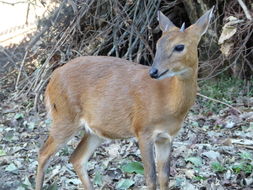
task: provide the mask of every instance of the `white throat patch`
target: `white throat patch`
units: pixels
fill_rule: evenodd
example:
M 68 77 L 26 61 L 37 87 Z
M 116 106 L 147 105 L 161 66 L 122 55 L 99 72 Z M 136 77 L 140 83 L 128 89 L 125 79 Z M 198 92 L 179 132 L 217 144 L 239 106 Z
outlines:
M 170 72 L 170 71 L 166 73 L 157 79 L 160 80 L 167 78 L 170 78 L 171 77 L 180 75 L 188 71 L 187 67 L 186 69 L 180 70 L 182 71 L 174 72 Z

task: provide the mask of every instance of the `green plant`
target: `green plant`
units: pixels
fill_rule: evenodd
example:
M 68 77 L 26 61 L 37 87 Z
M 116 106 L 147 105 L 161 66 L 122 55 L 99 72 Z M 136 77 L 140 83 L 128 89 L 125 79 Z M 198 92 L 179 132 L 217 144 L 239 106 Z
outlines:
M 241 164 L 236 164 L 232 166 L 232 170 L 236 173 L 238 174 L 239 173 L 244 172 L 246 174 L 251 174 L 253 170 L 253 165 L 249 163 L 239 163 Z
M 226 171 L 227 170 L 221 163 L 217 162 L 213 162 L 211 165 L 212 170 L 215 172 L 220 172 L 221 173 Z
M 1 149 L 1 146 L 0 148 L 0 156 L 5 156 L 6 154 L 6 152 L 5 151 Z
M 98 172 L 96 170 L 94 180 L 94 184 L 99 185 L 99 186 L 102 185 L 103 180 L 102 179 L 102 175 Z
M 247 88 L 244 81 L 236 78 L 230 77 L 226 75 L 222 75 L 221 77 L 215 79 L 198 82 L 201 90 L 200 93 L 212 98 L 217 99 L 223 101 L 227 103 L 232 103 L 234 102 L 236 97 L 241 96 L 252 96 L 253 94 L 253 88 L 248 88 L 251 90 L 247 90 Z M 208 107 L 213 111 L 216 112 L 220 110 L 222 108 L 224 108 L 224 105 L 211 101 L 201 100 L 201 104 L 202 103 Z
M 246 160 L 251 160 L 249 161 L 253 160 L 252 155 L 251 153 L 244 151 L 243 151 L 240 153 L 239 154 L 241 158 L 241 159 Z
M 131 173 L 135 173 L 142 174 L 143 176 L 144 172 L 144 169 L 142 163 L 138 162 L 130 162 L 121 166 L 121 170 L 124 172 Z
M 130 179 L 123 179 L 119 181 L 116 187 L 118 189 L 123 190 L 127 189 L 133 185 L 134 183 L 134 181 Z
M 58 190 L 57 183 L 55 181 L 54 183 L 50 185 L 47 189 L 48 190 Z
M 196 176 L 192 179 L 196 181 L 206 180 L 207 178 L 203 176 Z
M 240 156 L 240 160 L 231 167 L 233 171 L 233 172 L 237 174 L 242 172 L 246 174 L 251 174 L 253 171 L 253 167 L 252 162 L 253 158 L 251 153 L 245 151 L 241 151 L 238 155 Z
M 60 153 L 60 154 L 64 156 L 68 156 L 70 153 L 69 154 L 69 149 L 66 145 L 65 147 L 63 147 Z
M 202 164 L 202 159 L 199 157 L 189 157 L 185 159 L 186 162 L 190 162 L 196 167 L 200 167 Z

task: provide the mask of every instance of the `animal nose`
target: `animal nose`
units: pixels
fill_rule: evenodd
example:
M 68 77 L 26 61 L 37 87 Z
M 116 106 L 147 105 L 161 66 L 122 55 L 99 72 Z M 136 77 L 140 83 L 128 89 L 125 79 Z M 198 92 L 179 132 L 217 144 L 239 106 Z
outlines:
M 150 77 L 154 78 L 158 78 L 158 69 L 155 68 L 151 68 L 149 72 Z

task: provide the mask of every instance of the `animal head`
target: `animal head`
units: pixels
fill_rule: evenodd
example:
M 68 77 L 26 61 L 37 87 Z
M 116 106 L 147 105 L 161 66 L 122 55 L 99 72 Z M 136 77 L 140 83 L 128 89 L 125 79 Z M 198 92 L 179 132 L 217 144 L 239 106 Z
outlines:
M 210 22 L 213 12 L 214 7 L 213 7 L 197 20 L 197 22 L 185 29 L 185 24 L 183 24 L 181 28 L 176 27 L 169 18 L 165 16 L 162 12 L 158 11 L 158 19 L 160 28 L 163 32 L 161 36 L 156 45 L 156 52 L 153 64 L 149 72 L 151 77 L 159 80 L 170 77 L 175 76 L 187 77 L 195 73 L 198 65 L 198 56 L 197 47 L 202 35 L 206 32 Z

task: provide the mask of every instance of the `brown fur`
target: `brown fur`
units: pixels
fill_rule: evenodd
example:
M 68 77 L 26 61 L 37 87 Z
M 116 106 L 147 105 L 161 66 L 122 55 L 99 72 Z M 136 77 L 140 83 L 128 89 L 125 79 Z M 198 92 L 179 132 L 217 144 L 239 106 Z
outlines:
M 173 137 L 177 134 L 187 113 L 194 102 L 196 96 L 197 86 L 197 71 L 198 67 L 197 46 L 201 35 L 195 32 L 202 26 L 194 25 L 181 33 L 178 28 L 172 26 L 168 31 L 163 31 L 163 35 L 159 40 L 155 59 L 152 67 L 157 67 L 161 73 L 168 68 L 171 72 L 176 72 L 187 69 L 187 72 L 174 77 L 157 80 L 153 79 L 148 75 L 150 67 L 141 65 L 119 58 L 100 56 L 89 56 L 76 58 L 65 65 L 55 70 L 45 92 L 45 99 L 48 111 L 52 119 L 52 125 L 50 129 L 50 135 L 40 152 L 39 159 L 38 173 L 36 180 L 36 190 L 40 190 L 42 188 L 45 166 L 49 159 L 56 152 L 60 146 L 65 144 L 72 135 L 81 130 L 81 122 L 86 123 L 86 133 L 71 157 L 70 161 L 72 162 L 77 173 L 86 189 L 93 189 L 86 170 L 82 165 L 87 163 L 90 156 L 97 146 L 102 142 L 104 138 L 119 139 L 133 137 L 137 137 L 143 160 L 147 185 L 150 190 L 156 189 L 156 169 L 153 151 L 156 146 L 158 176 L 161 190 L 168 189 L 170 155 Z M 180 53 L 174 52 L 174 47 L 178 44 L 185 44 L 185 50 Z M 165 26 L 161 29 L 166 29 L 169 27 Z M 198 23 L 204 23 L 203 20 Z M 166 20 L 162 24 L 166 24 Z
M 71 122 L 78 122 L 80 118 L 84 118 L 92 129 L 105 137 L 112 138 L 126 138 L 134 136 L 138 136 L 138 132 L 145 129 L 151 132 L 156 125 L 174 122 L 180 124 L 194 101 L 196 93 L 196 76 L 190 80 L 181 80 L 176 77 L 165 79 L 161 81 L 155 80 L 147 75 L 149 67 L 140 65 L 124 60 L 118 58 L 102 57 L 81 57 L 76 59 L 55 71 L 49 84 L 45 94 L 51 105 L 56 105 L 57 110 L 51 108 L 51 112 L 53 120 L 62 120 L 62 118 Z M 174 135 L 179 129 L 175 128 L 169 129 L 170 135 Z M 55 134 L 59 134 L 59 128 L 51 128 L 51 133 Z M 77 130 L 70 126 L 69 130 Z

